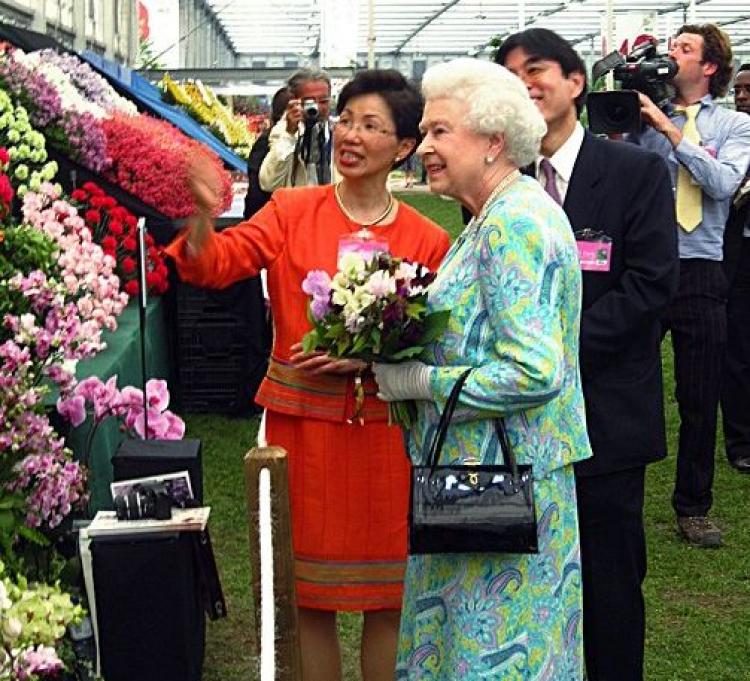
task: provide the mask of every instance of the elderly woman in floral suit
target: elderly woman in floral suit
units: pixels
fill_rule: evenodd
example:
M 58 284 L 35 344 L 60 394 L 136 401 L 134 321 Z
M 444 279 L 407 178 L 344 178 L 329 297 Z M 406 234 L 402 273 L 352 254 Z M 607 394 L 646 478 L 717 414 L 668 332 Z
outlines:
M 442 463 L 476 460 L 489 465 L 503 462 L 493 420 L 503 416 L 518 463 L 534 465 L 539 554 L 523 555 L 495 553 L 411 555 L 407 564 L 396 679 L 574 681 L 583 678 L 580 561 L 573 463 L 590 456 L 578 363 L 581 279 L 575 242 L 566 216 L 534 179 L 522 176 L 518 169 L 535 161 L 546 126 L 522 82 L 499 65 L 464 58 L 429 68 L 422 83 L 426 102 L 421 127 L 424 137 L 419 149 L 432 191 L 458 199 L 474 216 L 445 257 L 429 294 L 430 308 L 452 310 L 447 333 L 428 348 L 422 362 L 374 366 L 381 396 L 388 400 L 417 399 L 418 419 L 408 438 L 412 461 L 423 463 L 441 411 L 458 377 L 468 368 L 474 368 L 463 389 L 442 452 Z

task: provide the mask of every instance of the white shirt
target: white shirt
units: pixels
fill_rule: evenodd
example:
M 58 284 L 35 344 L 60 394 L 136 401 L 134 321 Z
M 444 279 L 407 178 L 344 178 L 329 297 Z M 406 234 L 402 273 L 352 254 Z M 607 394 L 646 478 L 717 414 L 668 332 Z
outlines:
M 556 186 L 563 203 L 565 199 L 575 163 L 584 139 L 584 129 L 581 124 L 577 122 L 572 133 L 559 149 L 548 159 L 554 169 Z M 544 156 L 540 155 L 537 159 L 536 164 L 535 175 L 543 186 L 545 183 L 545 176 L 539 165 Z

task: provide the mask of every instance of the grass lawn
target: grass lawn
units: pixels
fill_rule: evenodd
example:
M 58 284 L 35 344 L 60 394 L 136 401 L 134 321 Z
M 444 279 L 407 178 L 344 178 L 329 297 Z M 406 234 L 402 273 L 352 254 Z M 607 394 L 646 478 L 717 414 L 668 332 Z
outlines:
M 673 394 L 671 351 L 665 343 L 665 378 L 670 457 L 648 468 L 646 495 L 646 522 L 649 552 L 649 572 L 645 587 L 648 620 L 646 658 L 647 681 L 744 681 L 750 679 L 750 519 L 748 497 L 750 478 L 737 473 L 727 465 L 721 440 L 717 446 L 714 517 L 725 531 L 725 548 L 710 551 L 688 548 L 677 537 L 670 501 L 674 472 L 678 420 Z M 235 420 L 216 416 L 188 415 L 188 436 L 203 439 L 206 496 L 212 508 L 211 530 L 229 613 L 227 619 L 209 623 L 204 681 L 250 681 L 258 678 L 255 668 L 250 586 L 250 575 L 242 458 L 254 441 L 257 419 Z M 455 203 L 427 194 L 409 194 L 403 198 L 455 234 L 461 229 L 460 213 Z M 360 680 L 357 658 L 360 618 L 354 614 L 340 618 L 344 649 L 347 681 Z

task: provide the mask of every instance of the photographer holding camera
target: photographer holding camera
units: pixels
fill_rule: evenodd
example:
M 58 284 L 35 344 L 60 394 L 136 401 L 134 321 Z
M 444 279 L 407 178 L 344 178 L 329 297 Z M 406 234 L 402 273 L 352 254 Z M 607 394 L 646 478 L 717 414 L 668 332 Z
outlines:
M 259 181 L 262 190 L 268 193 L 282 187 L 325 185 L 331 183 L 331 132 L 329 118 L 331 95 L 330 77 L 324 72 L 303 69 L 296 72 L 289 78 L 287 85 L 292 95 L 281 118 L 271 131 L 269 137 L 269 150 L 260 168 Z
M 649 127 L 633 140 L 643 147 L 657 152 L 668 162 L 675 190 L 680 262 L 680 279 L 678 293 L 662 317 L 662 332 L 671 331 L 675 362 L 676 395 L 681 419 L 675 489 L 672 500 L 680 533 L 688 543 L 701 547 L 719 547 L 722 542 L 721 530 L 706 517 L 711 506 L 718 405 L 727 338 L 727 280 L 722 267 L 722 247 L 724 231 L 733 196 L 744 177 L 750 160 L 750 120 L 747 116 L 717 105 L 713 98 L 724 96 L 732 76 L 732 55 L 729 37 L 714 24 L 682 26 L 672 44 L 669 55 L 679 66 L 673 82 L 677 95 L 662 111 L 644 94 L 639 95 L 643 120 Z

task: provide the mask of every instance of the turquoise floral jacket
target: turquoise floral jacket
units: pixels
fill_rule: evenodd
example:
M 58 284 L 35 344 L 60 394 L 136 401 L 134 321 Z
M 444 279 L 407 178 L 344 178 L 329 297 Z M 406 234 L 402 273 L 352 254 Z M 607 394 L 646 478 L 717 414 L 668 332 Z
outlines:
M 430 289 L 429 308 L 452 310 L 447 330 L 438 341 L 429 346 L 421 359 L 432 366 L 431 387 L 435 401 L 419 401 L 417 423 L 407 436 L 408 449 L 415 464 L 423 462 L 435 432 L 440 413 L 457 378 L 468 367 L 474 368 L 464 387 L 442 451 L 441 463 L 469 460 L 500 464 L 500 451 L 492 419 L 504 416 L 509 437 L 519 463 L 533 463 L 536 477 L 592 455 L 587 434 L 578 359 L 581 300 L 581 276 L 574 238 L 566 216 L 535 180 L 522 176 L 492 202 L 482 215 L 467 226 L 449 250 Z

